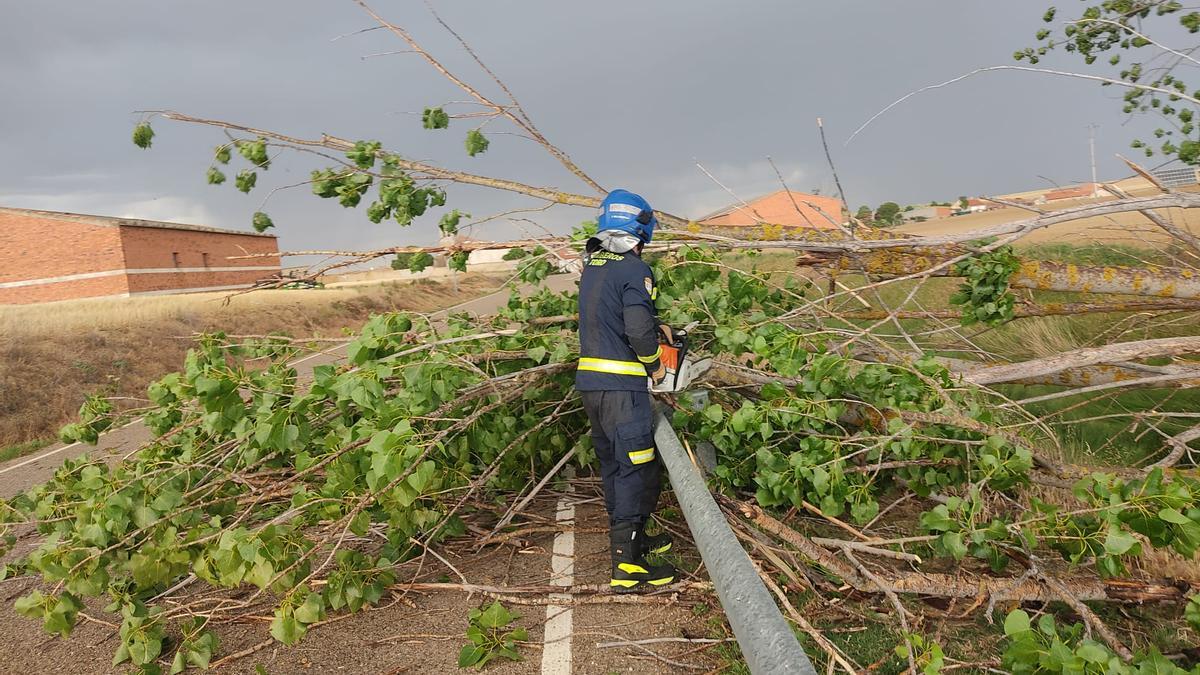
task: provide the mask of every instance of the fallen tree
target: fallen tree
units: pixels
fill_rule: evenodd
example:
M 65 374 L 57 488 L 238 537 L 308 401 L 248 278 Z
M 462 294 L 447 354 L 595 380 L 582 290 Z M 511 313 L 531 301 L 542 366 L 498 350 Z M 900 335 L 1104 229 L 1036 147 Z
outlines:
M 1059 602 L 1103 638 L 1102 658 L 1157 666 L 1153 644 L 1120 640 L 1084 602 L 1157 603 L 1196 606 L 1194 580 L 1156 580 L 1137 573 L 1144 552 L 1190 559 L 1200 545 L 1200 483 L 1186 462 L 1195 431 L 1169 433 L 1164 457 L 1147 467 L 1063 466 L 1054 456 L 1061 426 L 1010 400 L 1001 384 L 1051 382 L 1079 395 L 1113 384 L 1184 390 L 1196 380 L 1187 356 L 1200 350 L 1195 335 L 1119 340 L 1010 363 L 975 346 L 976 333 L 1033 317 L 1080 314 L 1170 316 L 1195 310 L 1190 270 L 1097 270 L 1022 260 L 1008 245 L 1027 233 L 1082 217 L 1200 206 L 1200 195 L 1169 193 L 1090 204 L 970 232 L 932 237 L 898 236 L 857 226 L 784 241 L 747 241 L 692 231 L 683 217 L 660 216 L 676 229 L 652 249 L 664 319 L 675 326 L 694 322 L 693 347 L 718 358 L 719 367 L 673 415 L 683 439 L 715 446 L 719 460 L 711 479 L 760 565 L 788 583 L 763 575 L 788 614 L 844 670 L 860 669 L 793 608 L 791 596 L 807 587 L 846 598 L 881 595 L 901 619 L 919 614 L 911 595 L 968 599 L 991 620 L 996 601 Z M 270 636 L 291 645 L 333 613 L 360 611 L 394 590 L 428 587 L 411 563 L 445 559 L 437 552 L 468 532 L 514 537 L 527 523 L 519 511 L 565 464 L 590 465 L 585 420 L 572 389 L 575 297 L 543 291 L 511 301 L 492 319 L 391 314 L 374 317 L 348 345 L 348 364 L 320 367 L 306 390 L 288 365 L 303 341 L 269 337 L 201 336 L 181 371 L 151 386 L 145 419 L 156 437 L 116 467 L 89 458 L 66 462 L 50 482 L 0 506 L 4 523 L 37 527 L 44 540 L 10 571 L 40 575 L 45 586 L 17 600 L 18 610 L 65 636 L 81 618 L 82 598 L 105 595 L 122 618 L 115 658 L 144 670 L 208 661 L 215 626 L 270 614 Z M 601 187 L 537 131 L 512 94 L 497 102 L 452 73 L 403 30 L 357 1 L 384 28 L 485 108 L 484 118 L 508 120 L 597 194 L 578 195 L 410 160 L 374 141 L 310 139 L 172 112 L 155 114 L 232 134 L 215 152 L 208 179 L 219 184 L 235 149 L 249 163 L 235 183 L 248 193 L 271 163 L 267 148 L 317 153 L 331 165 L 312 172 L 313 193 L 354 208 L 373 194 L 367 218 L 404 225 L 445 204 L 447 181 L 511 191 L 548 203 L 595 207 Z M 522 281 L 537 283 L 551 273 L 553 256 L 575 249 L 590 231 L 511 242 L 473 242 L 458 235 L 462 213 L 442 214 L 439 244 L 350 252 L 323 268 L 401 254 L 416 269 L 439 253 L 463 270 L 471 250 L 510 248 Z M 784 249 L 854 284 L 823 289 L 795 275 L 734 266 L 723 252 Z M 1017 305 L 1012 288 L 1148 296 L 1162 299 Z M 921 289 L 946 274 L 964 283 L 949 307 L 912 307 Z M 92 442 L 113 420 L 99 398 L 64 435 Z M 524 603 L 563 589 L 504 589 L 462 581 L 455 588 Z M 422 117 L 430 130 L 480 115 L 429 108 Z M 466 134 L 469 154 L 488 150 L 479 127 Z M 500 512 L 487 497 L 520 494 L 521 504 Z M 154 133 L 146 122 L 135 129 L 134 142 L 148 148 Z M 1137 422 L 1169 413 L 1153 408 L 1127 413 Z M 917 636 L 905 626 L 897 640 L 912 653 Z M 691 582 L 677 591 L 706 592 L 707 586 Z M 946 360 L 941 350 L 978 356 Z M 274 226 L 261 212 L 255 227 Z M 1171 357 L 1179 363 L 1141 363 Z

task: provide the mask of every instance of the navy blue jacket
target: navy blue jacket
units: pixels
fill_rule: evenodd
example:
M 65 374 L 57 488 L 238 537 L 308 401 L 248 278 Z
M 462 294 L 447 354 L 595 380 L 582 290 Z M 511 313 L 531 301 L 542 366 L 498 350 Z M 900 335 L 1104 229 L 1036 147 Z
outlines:
M 659 368 L 658 318 L 654 302 L 657 292 L 651 268 L 633 251 L 618 255 L 599 248 L 594 239 L 590 240 L 584 257 L 579 296 L 579 318 L 580 362 L 576 377 L 576 389 L 582 391 L 647 391 L 647 375 Z

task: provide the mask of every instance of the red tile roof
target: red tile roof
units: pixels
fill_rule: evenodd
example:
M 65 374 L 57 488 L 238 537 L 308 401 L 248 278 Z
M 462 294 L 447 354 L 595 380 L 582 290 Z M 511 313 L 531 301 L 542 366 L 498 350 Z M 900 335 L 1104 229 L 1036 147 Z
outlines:
M 700 225 L 716 227 L 754 226 L 761 223 L 821 229 L 832 229 L 836 226 L 830 219 L 839 224 L 845 223 L 842 201 L 824 196 L 781 190 L 749 201 L 744 205 L 739 202 L 708 215 L 699 220 Z

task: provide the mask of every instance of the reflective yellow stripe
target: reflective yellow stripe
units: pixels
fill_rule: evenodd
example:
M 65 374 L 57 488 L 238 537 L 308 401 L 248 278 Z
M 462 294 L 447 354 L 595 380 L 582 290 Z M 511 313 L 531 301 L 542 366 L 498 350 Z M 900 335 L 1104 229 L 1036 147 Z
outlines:
M 657 287 L 653 287 L 650 292 L 650 297 L 652 301 L 656 300 L 658 294 L 658 290 Z
M 655 448 L 649 448 L 644 450 L 628 452 L 628 456 L 633 464 L 642 464 L 653 460 L 655 456 Z
M 579 360 L 578 370 L 644 377 L 647 375 L 645 368 L 641 363 L 597 358 L 583 357 Z
M 610 579 L 610 587 L 617 587 L 630 588 L 636 586 L 640 581 L 633 579 L 624 580 L 620 579 Z
M 662 349 L 661 344 L 653 355 L 647 356 L 638 356 L 639 361 L 646 364 L 650 364 L 659 359 L 662 353 Z
M 629 574 L 648 574 L 648 570 L 640 565 L 629 563 L 618 563 L 618 569 Z

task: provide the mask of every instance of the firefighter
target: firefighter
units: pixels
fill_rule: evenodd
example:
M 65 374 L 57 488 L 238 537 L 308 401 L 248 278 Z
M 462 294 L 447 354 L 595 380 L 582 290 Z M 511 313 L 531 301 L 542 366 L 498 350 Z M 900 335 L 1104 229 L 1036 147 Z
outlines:
M 609 515 L 612 564 L 611 587 L 621 593 L 672 583 L 677 573 L 671 565 L 649 563 L 645 555 L 664 553 L 671 548 L 671 538 L 665 534 L 647 536 L 644 528 L 656 505 L 661 484 L 661 461 L 656 452 L 653 436 L 653 414 L 647 376 L 657 383 L 666 375 L 660 360 L 660 333 L 670 338 L 670 328 L 659 324 L 655 303 L 657 292 L 651 268 L 640 258 L 644 246 L 651 241 L 657 221 L 651 206 L 643 197 L 618 188 L 602 201 L 597 234 L 586 242 L 579 293 L 579 327 L 580 357 L 575 382 L 591 424 L 591 439 L 600 464 L 606 507 Z

